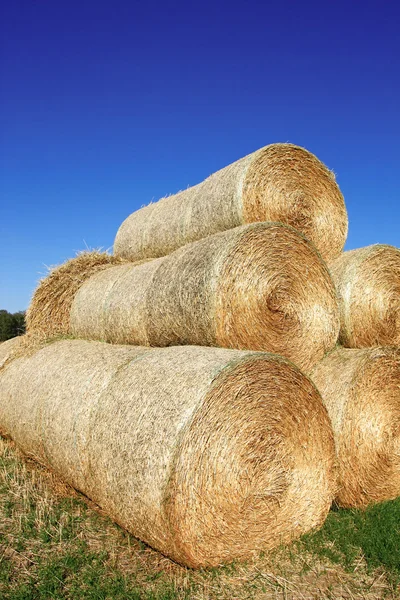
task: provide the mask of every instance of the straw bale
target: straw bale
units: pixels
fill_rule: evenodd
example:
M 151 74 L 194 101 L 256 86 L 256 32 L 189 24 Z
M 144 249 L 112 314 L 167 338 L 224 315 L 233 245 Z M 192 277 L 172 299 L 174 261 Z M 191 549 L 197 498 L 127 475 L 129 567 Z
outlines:
M 13 357 L 16 350 L 20 343 L 20 339 L 25 336 L 15 337 L 1 343 L 0 346 L 0 369 L 2 369 L 9 361 Z
M 328 416 L 315 386 L 296 366 L 276 355 L 192 346 L 155 349 L 112 345 L 78 340 L 62 340 L 45 346 L 30 357 L 16 359 L 0 372 L 0 424 L 26 453 L 49 467 L 104 508 L 113 519 L 145 542 L 181 563 L 193 567 L 216 565 L 286 542 L 323 523 L 335 492 L 336 476 L 333 436 Z
M 310 369 L 336 342 L 339 329 L 339 319 L 336 293 L 327 268 L 310 242 L 292 228 L 281 224 L 255 223 L 219 233 L 179 249 L 167 256 L 135 266 L 127 263 L 104 270 L 87 279 L 76 293 L 72 304 L 70 318 L 65 315 L 66 328 L 75 338 L 94 339 L 123 344 L 159 346 L 194 344 L 276 352 L 290 359 L 301 368 Z M 34 299 L 34 306 L 39 306 L 39 323 L 42 330 L 46 325 L 40 323 L 40 302 L 57 302 L 58 294 L 54 293 L 52 298 Z M 62 277 L 68 278 L 68 263 L 63 268 Z
M 340 341 L 343 346 L 356 348 L 391 345 L 400 346 L 400 250 L 392 246 L 378 244 L 345 252 L 338 258 L 330 264 L 331 273 L 338 292 L 341 316 L 341 322 Z
M 289 144 L 272 144 L 261 149 L 216 172 L 200 184 L 160 200 L 133 213 L 122 224 L 115 239 L 114 254 L 132 260 L 163 256 L 186 244 L 216 233 L 247 223 L 269 221 L 280 222 L 290 225 L 304 233 L 316 246 L 325 260 L 332 260 L 342 251 L 347 236 L 348 220 L 343 197 L 331 171 L 311 153 L 303 148 Z
M 84 281 L 95 273 L 124 262 L 121 258 L 112 256 L 107 253 L 98 251 L 83 251 L 65 264 L 57 266 L 51 268 L 49 274 L 41 280 L 34 294 L 26 315 L 26 323 L 27 331 L 41 332 L 48 336 L 68 334 L 69 326 L 69 315 L 75 294 Z
M 326 356 L 316 367 L 311 376 L 322 396 L 332 423 L 335 439 L 339 471 L 339 488 L 336 500 L 343 507 L 363 507 L 373 502 L 378 502 L 395 498 L 400 495 L 400 349 L 393 347 L 364 349 L 352 349 L 338 348 Z

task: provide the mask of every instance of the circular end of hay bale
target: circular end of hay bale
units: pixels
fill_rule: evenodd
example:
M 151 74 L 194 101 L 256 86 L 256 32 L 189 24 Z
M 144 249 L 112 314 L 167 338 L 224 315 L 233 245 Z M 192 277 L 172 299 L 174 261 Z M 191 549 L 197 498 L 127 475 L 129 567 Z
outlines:
M 109 255 L 108 253 L 95 251 L 85 251 L 80 253 L 74 258 L 61 265 L 52 268 L 47 277 L 41 280 L 34 294 L 26 315 L 26 326 L 28 334 L 35 333 L 50 337 L 57 335 L 68 335 L 70 331 L 70 311 L 75 296 L 80 287 L 86 280 L 97 272 L 108 268 L 114 265 L 124 263 L 123 259 Z
M 336 500 L 338 504 L 344 507 L 364 507 L 371 503 L 394 499 L 400 495 L 400 348 L 374 348 L 372 349 L 340 349 L 334 352 L 318 365 L 313 378 L 320 390 L 331 417 L 335 435 L 339 472 L 339 488 Z
M 284 356 L 306 371 L 322 358 L 336 343 L 340 326 L 337 295 L 328 270 L 312 244 L 302 235 L 292 228 L 278 223 L 272 224 L 262 223 L 247 227 L 228 256 L 219 280 L 216 300 L 217 346 L 275 352 Z
M 352 348 L 392 345 L 400 345 L 400 250 L 392 246 L 386 245 L 374 245 L 344 253 L 330 265 L 331 273 L 339 293 L 341 316 L 341 324 L 340 341 L 344 346 Z
M 261 550 L 266 550 L 293 539 L 324 522 L 335 491 L 336 477 L 333 436 L 328 416 L 316 388 L 294 365 L 276 355 L 265 355 L 256 359 L 253 354 L 249 359 L 223 371 L 215 380 L 202 405 L 183 434 L 170 483 L 166 508 L 174 540 L 174 556 L 178 562 L 194 567 L 216 565 L 239 558 L 245 558 Z
M 393 499 L 400 495 L 400 349 L 383 348 L 365 351 L 355 375 L 352 399 L 347 406 L 346 428 L 343 433 L 339 458 L 343 465 L 340 489 L 337 500 L 342 506 L 365 506 L 370 503 Z
M 348 228 L 348 219 L 344 199 L 331 171 L 311 153 L 303 148 L 289 144 L 272 144 L 255 153 L 255 158 L 249 165 L 243 185 L 243 214 L 245 222 L 274 221 L 288 224 L 300 231 L 313 242 L 326 261 L 334 259 L 342 250 L 346 240 Z

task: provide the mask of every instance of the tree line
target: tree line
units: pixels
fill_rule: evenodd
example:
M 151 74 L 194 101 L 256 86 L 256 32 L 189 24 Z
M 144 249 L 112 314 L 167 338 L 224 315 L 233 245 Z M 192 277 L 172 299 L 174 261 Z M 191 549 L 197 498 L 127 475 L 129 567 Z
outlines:
M 25 333 L 25 312 L 23 311 L 18 312 L 14 313 L 10 313 L 6 310 L 0 310 L 0 342 L 5 341 L 16 336 L 21 335 Z

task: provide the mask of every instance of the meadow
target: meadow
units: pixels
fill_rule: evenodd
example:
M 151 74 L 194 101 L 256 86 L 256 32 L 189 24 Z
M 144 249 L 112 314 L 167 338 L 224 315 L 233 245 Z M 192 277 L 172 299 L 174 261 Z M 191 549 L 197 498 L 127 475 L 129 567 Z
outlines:
M 302 600 L 321 599 L 395 599 L 400 597 L 400 499 L 375 505 L 364 511 L 333 508 L 322 530 L 307 535 L 291 545 L 257 557 L 246 563 L 235 563 L 219 568 L 194 571 L 180 566 L 148 547 L 115 524 L 92 502 L 66 485 L 50 471 L 23 456 L 11 441 L 0 438 L 0 599 L 5 600 L 197 600 L 216 599 L 229 600 L 262 599 Z

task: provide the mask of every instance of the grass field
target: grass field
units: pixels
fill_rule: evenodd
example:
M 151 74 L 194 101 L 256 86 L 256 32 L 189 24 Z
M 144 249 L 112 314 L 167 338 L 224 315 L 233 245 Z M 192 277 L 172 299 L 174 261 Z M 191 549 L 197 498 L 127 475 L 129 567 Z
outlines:
M 300 541 L 243 564 L 232 564 L 221 568 L 197 571 L 182 568 L 140 542 L 113 523 L 85 498 L 64 484 L 49 471 L 22 456 L 12 442 L 0 438 L 0 599 L 5 600 L 128 600 L 221 599 L 225 600 L 264 599 L 308 600 L 315 599 L 361 599 L 400 598 L 400 500 L 377 505 L 364 512 L 353 510 L 333 510 L 321 531 L 303 537 Z

